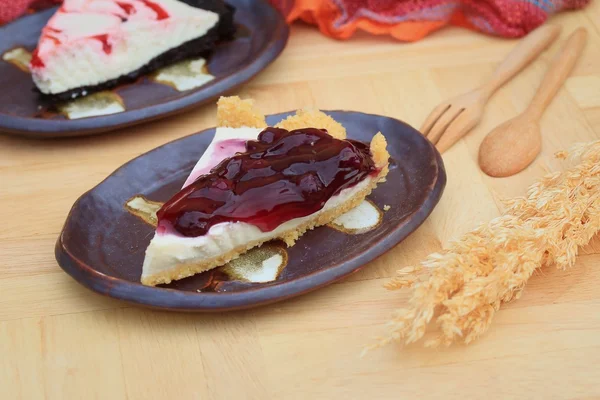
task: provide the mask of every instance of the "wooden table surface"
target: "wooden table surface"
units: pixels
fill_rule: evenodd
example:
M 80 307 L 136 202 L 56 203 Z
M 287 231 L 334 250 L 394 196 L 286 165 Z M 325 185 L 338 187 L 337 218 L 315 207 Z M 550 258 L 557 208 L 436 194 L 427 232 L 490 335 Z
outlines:
M 600 240 L 587 247 L 571 271 L 544 270 L 532 278 L 522 298 L 499 311 L 489 333 L 472 345 L 436 350 L 388 347 L 359 359 L 361 348 L 382 331 L 390 312 L 406 303 L 407 293 L 388 292 L 381 286 L 398 268 L 415 263 L 479 223 L 500 215 L 501 199 L 524 194 L 527 187 L 549 169 L 560 167 L 552 154 L 577 142 L 600 139 L 600 1 L 594 1 L 586 11 L 563 14 L 552 19 L 563 26 L 562 39 L 578 26 L 588 27 L 589 39 L 583 58 L 542 119 L 543 153 L 524 173 L 503 180 L 483 176 L 476 163 L 479 142 L 493 127 L 524 109 L 539 83 L 553 53 L 559 48 L 557 43 L 493 97 L 480 126 L 444 155 L 449 183 L 438 207 L 424 225 L 400 245 L 346 280 L 287 302 L 248 311 L 207 315 L 150 311 L 97 295 L 79 285 L 59 268 L 54 258 L 54 242 L 74 201 L 124 162 L 163 143 L 215 125 L 216 106 L 212 105 L 166 120 L 95 137 L 37 142 L 0 135 L 0 208 L 3 225 L 0 240 L 0 399 L 147 399 L 162 398 L 203 399 L 332 399 L 343 394 L 351 399 L 491 398 L 600 399 Z M 240 96 L 253 97 L 265 114 L 312 106 L 328 109 L 348 109 L 393 116 L 418 126 L 437 102 L 479 84 L 516 43 L 455 28 L 446 29 L 416 44 L 405 44 L 361 34 L 347 43 L 330 40 L 308 26 L 294 25 L 289 44 L 279 60 L 239 91 Z

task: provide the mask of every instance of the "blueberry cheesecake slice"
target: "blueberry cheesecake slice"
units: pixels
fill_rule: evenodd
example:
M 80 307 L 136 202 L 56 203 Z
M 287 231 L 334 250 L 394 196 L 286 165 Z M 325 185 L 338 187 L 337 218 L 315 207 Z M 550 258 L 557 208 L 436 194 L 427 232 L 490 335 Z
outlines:
M 321 111 L 301 111 L 272 127 L 268 127 L 263 116 L 253 110 L 251 101 L 231 97 L 220 99 L 218 105 L 218 126 L 213 141 L 197 163 L 181 190 L 163 205 L 157 214 L 158 224 L 155 235 L 146 251 L 141 280 L 143 284 L 153 286 L 184 278 L 223 265 L 252 248 L 274 239 L 281 239 L 290 247 L 306 231 L 329 223 L 342 214 L 359 205 L 388 173 L 388 155 L 384 136 L 377 132 L 370 144 L 347 139 L 345 128 Z

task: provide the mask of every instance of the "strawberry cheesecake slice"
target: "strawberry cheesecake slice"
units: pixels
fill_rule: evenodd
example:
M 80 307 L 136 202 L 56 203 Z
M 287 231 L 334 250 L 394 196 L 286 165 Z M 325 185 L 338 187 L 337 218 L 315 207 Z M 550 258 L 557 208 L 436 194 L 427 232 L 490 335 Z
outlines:
M 361 203 L 388 171 L 388 155 L 385 138 L 379 132 L 369 144 L 346 139 L 345 128 L 320 111 L 302 111 L 272 127 L 267 127 L 263 117 L 252 111 L 251 104 L 236 97 L 220 99 L 218 110 L 219 126 L 212 142 L 195 167 L 181 190 L 162 206 L 157 214 L 158 224 L 155 235 L 146 251 L 141 280 L 143 284 L 152 286 L 184 278 L 223 265 L 243 253 L 270 240 L 281 239 L 291 246 L 306 231 L 328 223 Z
M 37 47 L 33 53 L 30 66 L 34 83 L 47 100 L 62 101 L 86 95 L 92 92 L 113 87 L 120 83 L 129 81 L 166 65 L 191 57 L 205 55 L 214 48 L 218 41 L 231 38 L 236 30 L 233 21 L 233 8 L 219 0 L 66 0 L 57 12 L 52 16 L 43 30 Z

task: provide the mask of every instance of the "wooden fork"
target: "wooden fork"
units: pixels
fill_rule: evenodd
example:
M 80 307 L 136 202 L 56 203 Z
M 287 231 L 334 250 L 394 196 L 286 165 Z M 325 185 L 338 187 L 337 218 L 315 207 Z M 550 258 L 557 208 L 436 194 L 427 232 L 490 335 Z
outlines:
M 488 82 L 475 90 L 466 93 L 444 102 L 437 106 L 431 113 L 422 125 L 421 133 L 431 141 L 442 154 L 480 122 L 486 104 L 493 93 L 497 90 L 539 55 L 560 34 L 560 26 L 550 25 L 545 25 L 532 32 L 525 38 L 509 53 L 507 57 L 498 67 Z

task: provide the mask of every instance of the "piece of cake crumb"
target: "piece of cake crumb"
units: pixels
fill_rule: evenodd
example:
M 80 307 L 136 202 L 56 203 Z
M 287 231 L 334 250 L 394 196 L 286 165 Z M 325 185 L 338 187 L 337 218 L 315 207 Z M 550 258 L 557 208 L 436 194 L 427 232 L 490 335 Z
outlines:
M 303 110 L 298 110 L 295 115 L 290 116 L 276 124 L 275 127 L 290 130 L 310 128 L 326 129 L 329 134 L 335 138 L 341 140 L 346 139 L 346 130 L 341 124 L 328 115 L 316 109 L 305 109 Z
M 217 103 L 217 126 L 222 127 L 229 127 L 233 128 L 246 127 L 264 128 L 267 127 L 264 115 L 254 109 L 254 101 L 251 99 L 242 100 L 239 96 L 231 96 L 229 97 L 221 97 Z
M 554 154 L 554 156 L 555 158 L 564 160 L 567 159 L 568 155 L 568 152 L 564 151 L 559 151 Z
M 391 207 L 391 206 L 386 204 L 386 205 L 383 206 L 383 210 L 386 211 L 388 211 Z

